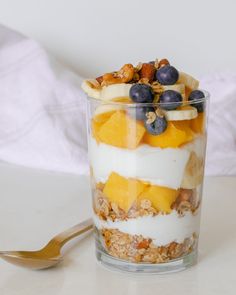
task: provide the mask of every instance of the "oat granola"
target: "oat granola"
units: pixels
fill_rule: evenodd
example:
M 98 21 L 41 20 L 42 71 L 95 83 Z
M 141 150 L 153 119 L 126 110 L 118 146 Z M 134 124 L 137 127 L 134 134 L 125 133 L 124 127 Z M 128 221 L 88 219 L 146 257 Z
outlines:
M 114 257 L 126 260 L 137 263 L 162 263 L 167 262 L 171 260 L 190 253 L 194 248 L 196 244 L 197 236 L 198 235 L 194 234 L 190 237 L 185 239 L 182 243 L 172 242 L 164 246 L 157 246 L 153 243 L 152 239 L 147 239 L 140 235 L 132 235 L 120 232 L 119 230 L 113 229 L 104 229 L 100 231 L 101 240 L 103 238 L 103 245 L 108 253 Z

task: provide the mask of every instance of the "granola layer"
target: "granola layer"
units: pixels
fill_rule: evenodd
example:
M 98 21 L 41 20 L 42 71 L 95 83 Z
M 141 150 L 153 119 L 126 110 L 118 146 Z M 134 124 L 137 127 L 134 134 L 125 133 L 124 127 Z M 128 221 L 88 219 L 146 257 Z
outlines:
M 153 243 L 152 239 L 145 238 L 141 235 L 133 235 L 127 234 L 115 229 L 103 229 L 99 231 L 101 239 L 103 240 L 103 245 L 109 255 L 114 256 L 114 257 L 137 263 L 163 263 L 180 257 L 188 254 L 192 252 L 197 242 L 197 236 L 195 233 L 190 237 L 185 239 L 182 243 L 178 243 L 174 241 L 164 246 L 157 246 Z

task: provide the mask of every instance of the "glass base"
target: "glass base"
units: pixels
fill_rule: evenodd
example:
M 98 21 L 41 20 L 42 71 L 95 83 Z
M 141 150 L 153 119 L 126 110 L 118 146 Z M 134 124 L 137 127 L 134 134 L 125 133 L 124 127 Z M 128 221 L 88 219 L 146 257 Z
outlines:
M 173 260 L 169 262 L 157 264 L 141 263 L 134 263 L 126 261 L 113 257 L 101 250 L 97 246 L 96 251 L 96 256 L 99 262 L 110 270 L 126 272 L 138 274 L 164 274 L 176 272 L 184 270 L 196 264 L 197 262 L 197 250 L 194 250 L 189 254 L 177 259 Z

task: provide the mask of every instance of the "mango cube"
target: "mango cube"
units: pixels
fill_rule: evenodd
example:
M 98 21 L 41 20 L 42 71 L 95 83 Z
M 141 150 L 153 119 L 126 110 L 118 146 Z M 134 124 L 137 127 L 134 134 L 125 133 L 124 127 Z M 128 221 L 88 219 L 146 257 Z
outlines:
M 165 148 L 170 147 L 174 148 L 178 147 L 183 144 L 192 140 L 193 138 L 193 133 L 190 128 L 188 123 L 185 121 L 169 121 L 168 124 L 167 128 L 162 134 L 158 135 L 152 135 L 148 133 L 145 134 L 144 139 L 143 141 L 148 144 L 155 147 Z
M 139 197 L 138 200 L 140 201 L 143 199 L 147 199 L 151 201 L 153 207 L 157 210 L 163 213 L 167 213 L 167 214 L 171 212 L 171 206 L 176 199 L 178 195 L 178 190 L 171 189 L 166 187 L 156 186 L 151 186 L 145 190 Z
M 205 124 L 205 114 L 204 112 L 202 113 L 198 113 L 198 116 L 194 119 L 190 121 L 190 126 L 193 131 L 197 133 L 202 133 L 204 132 Z
M 98 137 L 101 142 L 118 147 L 134 149 L 138 146 L 145 132 L 145 129 L 142 123 L 135 120 L 131 118 L 123 111 L 116 111 L 100 128 L 98 132 Z
M 115 111 L 109 111 L 111 112 L 102 113 L 98 115 L 95 116 L 92 120 L 91 124 L 92 134 L 94 138 L 98 141 L 99 141 L 99 138 L 98 133 L 101 127 L 111 116 L 114 112 Z
M 122 209 L 126 212 L 128 212 L 135 200 L 137 200 L 138 196 L 143 192 L 147 185 L 144 183 L 140 181 L 133 179 L 128 179 L 121 176 L 116 173 L 112 172 L 109 177 L 105 185 L 103 192 L 106 196 L 110 202 L 114 202 L 115 203 Z

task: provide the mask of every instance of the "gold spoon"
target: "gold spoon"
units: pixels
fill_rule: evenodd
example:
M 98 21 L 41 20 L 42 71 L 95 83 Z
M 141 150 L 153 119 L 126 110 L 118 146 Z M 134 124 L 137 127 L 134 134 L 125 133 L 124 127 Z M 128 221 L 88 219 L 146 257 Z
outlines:
M 60 252 L 61 248 L 69 241 L 73 238 L 93 228 L 93 224 L 92 219 L 88 219 L 72 227 L 59 234 L 49 241 L 47 245 L 41 249 L 37 251 L 0 251 L 0 257 L 9 262 L 16 265 L 27 268 L 36 269 L 44 269 L 49 268 L 57 264 L 62 261 L 63 257 Z

